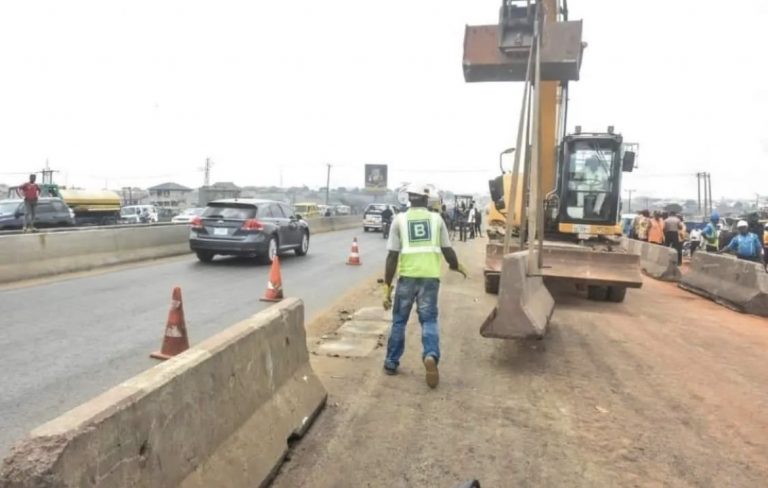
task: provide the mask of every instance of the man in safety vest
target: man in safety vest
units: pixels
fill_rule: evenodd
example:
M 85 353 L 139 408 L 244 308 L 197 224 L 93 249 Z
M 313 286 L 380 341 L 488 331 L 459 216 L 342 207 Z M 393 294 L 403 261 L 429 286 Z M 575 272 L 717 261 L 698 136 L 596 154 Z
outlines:
M 719 214 L 715 212 L 711 215 L 709 223 L 705 227 L 701 233 L 705 243 L 705 250 L 708 252 L 718 252 L 719 248 L 719 235 L 718 226 L 720 219 Z
M 426 381 L 429 387 L 435 388 L 439 382 L 438 363 L 440 359 L 438 316 L 438 295 L 441 271 L 442 257 L 448 262 L 450 269 L 459 272 L 466 278 L 466 270 L 459 262 L 450 242 L 446 226 L 439 214 L 427 210 L 429 197 L 438 192 L 431 185 L 413 184 L 406 188 L 411 206 L 408 211 L 397 215 L 390 231 L 386 264 L 383 307 L 387 310 L 393 307 L 393 322 L 388 342 L 384 369 L 387 374 L 395 375 L 405 346 L 405 330 L 412 308 L 415 302 L 422 329 L 423 363 L 426 370 Z M 399 277 L 393 305 L 392 298 L 392 283 L 399 266 Z

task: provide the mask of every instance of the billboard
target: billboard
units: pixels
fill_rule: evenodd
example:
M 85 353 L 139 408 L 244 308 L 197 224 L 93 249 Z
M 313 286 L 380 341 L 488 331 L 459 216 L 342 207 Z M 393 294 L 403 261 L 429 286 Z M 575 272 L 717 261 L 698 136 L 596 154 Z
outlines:
M 385 164 L 365 164 L 365 189 L 371 191 L 381 191 L 383 192 L 387 190 L 387 178 L 388 166 Z

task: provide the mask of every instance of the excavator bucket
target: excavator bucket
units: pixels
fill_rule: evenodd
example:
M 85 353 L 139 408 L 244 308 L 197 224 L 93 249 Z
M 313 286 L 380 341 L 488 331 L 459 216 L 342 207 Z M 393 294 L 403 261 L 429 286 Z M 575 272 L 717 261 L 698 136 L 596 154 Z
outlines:
M 500 284 L 498 304 L 480 328 L 482 337 L 508 339 L 539 338 L 545 335 L 548 323 L 554 309 L 554 300 L 544 284 L 542 276 L 527 277 L 527 251 L 508 254 L 504 256 Z
M 566 281 L 578 284 L 600 286 L 611 286 L 631 288 L 640 288 L 642 284 L 642 277 L 639 256 L 622 252 L 595 251 L 583 248 L 545 248 L 543 250 L 543 266 L 541 272 L 543 276 L 550 280 Z

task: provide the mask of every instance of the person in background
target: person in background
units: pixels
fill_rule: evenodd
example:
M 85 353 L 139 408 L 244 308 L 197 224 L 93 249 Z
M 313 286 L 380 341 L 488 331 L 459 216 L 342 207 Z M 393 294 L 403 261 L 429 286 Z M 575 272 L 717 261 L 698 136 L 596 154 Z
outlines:
M 661 217 L 661 215 L 657 210 L 653 215 L 653 219 L 650 219 L 648 231 L 648 242 L 653 244 L 664 245 L 664 222 Z
M 678 256 L 678 265 L 682 265 L 682 243 L 680 239 L 680 233 L 683 226 L 682 222 L 675 212 L 670 212 L 664 220 L 664 241 L 667 246 L 676 249 Z
M 382 227 L 383 237 L 388 238 L 389 233 L 391 230 L 391 225 L 394 215 L 392 210 L 388 204 L 384 210 L 381 214 Z
M 446 226 L 446 228 L 450 229 L 451 225 L 451 218 L 449 213 L 445 204 L 444 203 L 441 207 L 441 211 L 440 213 Z
M 690 253 L 693 258 L 694 253 L 698 250 L 701 244 L 702 238 L 702 230 L 697 228 L 693 228 L 690 233 Z
M 477 236 L 481 238 L 483 237 L 482 234 L 482 213 L 478 206 L 475 209 L 475 228 Z
M 462 243 L 467 241 L 467 213 L 466 204 L 462 201 L 460 208 L 457 212 L 458 219 L 459 233 L 459 239 Z
M 648 241 L 648 232 L 650 224 L 650 212 L 646 209 L 642 210 L 636 219 L 635 234 L 635 238 L 641 241 Z
M 730 243 L 719 252 L 734 252 L 739 259 L 763 263 L 763 246 L 759 238 L 753 233 L 749 232 L 749 225 L 746 221 L 742 220 L 737 223 L 738 234 L 734 236 Z
M 766 223 L 764 227 L 763 236 L 764 260 L 767 267 L 768 265 L 768 223 Z
M 719 233 L 718 226 L 720 219 L 718 212 L 713 212 L 710 218 L 710 221 L 704 228 L 702 232 L 702 236 L 705 246 L 706 252 L 718 252 L 719 248 Z
M 476 236 L 475 234 L 476 228 L 475 224 L 476 220 L 475 210 L 474 206 L 474 202 L 471 203 L 467 212 L 467 222 L 469 233 L 469 238 L 473 240 Z
M 24 219 L 24 225 L 23 232 L 36 231 L 34 224 L 36 216 L 36 211 L 37 205 L 41 192 L 40 186 L 36 184 L 36 174 L 30 174 L 28 183 L 26 182 L 17 189 L 17 194 L 24 199 L 24 206 L 25 210 Z

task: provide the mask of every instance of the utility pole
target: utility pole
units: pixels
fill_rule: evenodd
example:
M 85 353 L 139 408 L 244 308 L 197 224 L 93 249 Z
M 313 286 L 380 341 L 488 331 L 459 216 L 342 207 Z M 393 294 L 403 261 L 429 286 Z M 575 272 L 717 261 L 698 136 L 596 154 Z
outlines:
M 212 162 L 210 158 L 206 158 L 206 161 L 203 169 L 204 175 L 204 187 L 209 187 L 210 185 L 210 179 L 211 167 L 212 167 L 214 163 Z
M 632 209 L 632 194 L 637 190 L 633 189 L 627 189 L 624 191 L 628 192 L 628 213 L 631 213 Z
M 330 182 L 330 178 L 331 166 L 333 166 L 329 163 L 327 163 L 327 173 L 326 190 L 326 194 L 325 205 L 328 206 L 329 204 Z
M 709 206 L 710 206 L 709 215 L 713 214 L 714 208 L 712 197 L 712 191 L 711 174 L 706 172 L 707 187 Z
M 696 173 L 697 181 L 697 192 L 698 212 L 699 214 L 703 214 L 702 208 L 701 193 L 701 177 L 702 173 L 698 172 Z

